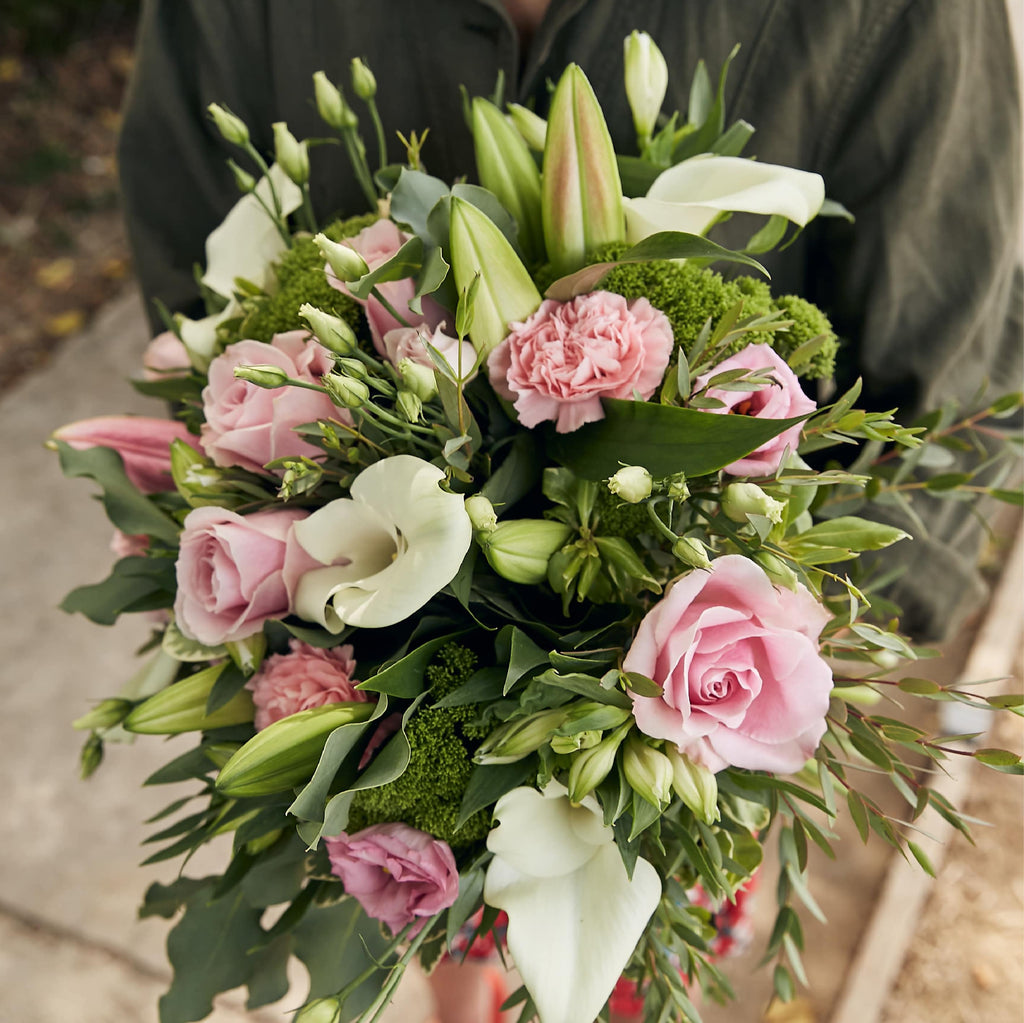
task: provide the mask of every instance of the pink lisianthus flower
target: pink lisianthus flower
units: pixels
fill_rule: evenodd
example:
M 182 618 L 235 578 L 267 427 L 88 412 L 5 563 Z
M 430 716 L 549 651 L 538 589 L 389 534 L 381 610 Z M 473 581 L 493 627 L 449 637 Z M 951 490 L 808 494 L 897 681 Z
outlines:
M 794 372 L 769 345 L 751 344 L 718 364 L 708 373 L 697 378 L 695 388 L 700 389 L 715 375 L 733 369 L 768 371 L 776 382 L 772 385 L 746 391 L 708 389 L 707 396 L 722 401 L 725 406 L 707 410 L 719 414 L 741 414 L 764 419 L 783 419 L 797 417 L 813 411 L 817 404 L 804 393 Z M 795 452 L 800 439 L 801 425 L 795 424 L 748 455 L 725 467 L 724 471 L 732 475 L 758 476 L 775 474 L 787 450 Z
M 396 328 L 426 325 L 432 330 L 444 317 L 444 309 L 427 295 L 422 302 L 423 315 L 410 311 L 409 303 L 415 296 L 416 286 L 412 277 L 396 281 L 382 282 L 376 286 L 378 291 L 406 323 L 399 322 L 378 298 L 371 295 L 367 300 L 357 300 L 363 305 L 373 342 L 379 354 L 385 355 L 384 336 Z M 396 254 L 409 237 L 390 220 L 382 218 L 352 237 L 343 239 L 343 244 L 347 245 L 361 256 L 371 271 Z M 347 284 L 338 280 L 328 264 L 325 270 L 329 284 L 348 295 Z
M 610 292 L 594 291 L 564 303 L 548 299 L 524 322 L 510 324 L 510 333 L 488 357 L 488 370 L 494 390 L 514 404 L 520 423 L 531 428 L 546 420 L 554 420 L 557 432 L 566 433 L 604 417 L 601 398 L 631 399 L 636 391 L 646 401 L 660 385 L 673 349 L 673 335 L 668 319 L 643 297 L 631 301 Z
M 98 447 L 111 448 L 121 456 L 126 474 L 130 482 L 145 494 L 174 490 L 174 482 L 171 475 L 170 446 L 173 440 L 180 439 L 190 444 L 196 440 L 181 422 L 137 416 L 107 416 L 82 420 L 63 426 L 53 434 L 54 439 L 64 441 L 77 451 Z
M 245 685 L 252 693 L 255 710 L 254 724 L 257 732 L 280 719 L 305 710 L 336 702 L 367 702 L 370 694 L 356 689 L 357 680 L 353 677 L 356 668 L 352 645 L 348 644 L 328 649 L 318 648 L 292 638 L 288 653 L 272 655 L 264 660 L 258 672 Z
M 265 621 L 285 617 L 291 611 L 291 598 L 285 583 L 283 571 L 289 536 L 294 523 L 306 517 L 308 512 L 294 509 L 260 511 L 244 517 L 226 509 L 211 506 L 194 509 L 185 519 L 176 571 L 178 588 L 174 609 L 178 627 L 188 637 L 210 646 L 242 639 L 261 631 Z
M 143 356 L 143 379 L 147 381 L 156 381 L 175 378 L 187 375 L 191 368 L 188 352 L 183 343 L 172 331 L 164 331 L 155 337 L 148 345 Z
M 452 852 L 447 844 L 403 823 L 391 822 L 374 825 L 350 836 L 344 833 L 324 839 L 333 873 L 342 880 L 346 893 L 354 897 L 371 918 L 381 920 L 394 935 L 416 919 L 430 917 L 453 904 L 458 894 L 458 872 Z
M 235 367 L 250 365 L 275 365 L 296 379 L 314 384 L 334 366 L 329 351 L 310 337 L 307 331 L 298 330 L 275 335 L 269 344 L 252 340 L 243 340 L 233 344 L 210 363 L 208 383 L 202 393 L 206 421 L 201 429 L 201 443 L 207 455 L 219 466 L 237 466 L 261 473 L 265 464 L 278 458 L 321 455 L 323 451 L 294 432 L 294 427 L 320 419 L 341 419 L 350 422 L 347 411 L 338 409 L 326 394 L 304 388 L 288 386 L 268 389 L 234 377 Z
M 459 375 L 461 354 L 462 381 L 469 382 L 475 375 L 473 369 L 476 359 L 476 352 L 471 343 L 446 335 L 443 323 L 432 331 L 425 328 L 398 328 L 390 330 L 383 337 L 384 354 L 396 368 L 402 360 L 406 358 L 417 364 L 433 369 L 434 364 L 427 347 L 428 343 L 446 359 L 455 375 Z
M 659 697 L 633 696 L 633 712 L 639 729 L 649 736 L 673 741 L 683 753 L 714 772 L 727 766 L 786 773 L 795 772 L 813 755 L 824 733 L 833 674 L 819 653 L 818 637 L 831 615 L 802 585 L 795 592 L 775 587 L 758 565 L 743 556 L 731 555 L 713 560 L 710 571 L 693 571 L 673 583 L 662 600 L 643 618 L 622 667 L 649 677 L 664 689 Z

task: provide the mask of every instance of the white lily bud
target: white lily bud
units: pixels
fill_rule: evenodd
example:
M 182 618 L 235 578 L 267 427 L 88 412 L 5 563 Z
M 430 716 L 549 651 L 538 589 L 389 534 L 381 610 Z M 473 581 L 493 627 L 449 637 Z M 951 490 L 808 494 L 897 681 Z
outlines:
M 574 759 L 570 768 L 568 780 L 568 792 L 571 802 L 578 804 L 604 780 L 614 767 L 617 752 L 630 726 L 626 724 L 610 734 L 595 746 L 581 751 Z
M 349 246 L 343 243 L 335 242 L 320 232 L 313 238 L 338 281 L 349 282 L 357 280 L 368 272 L 369 268 L 362 256 Z
M 423 401 L 429 401 L 438 393 L 436 377 L 433 369 L 408 358 L 404 358 L 399 361 L 397 369 L 404 386 Z
M 627 783 L 646 801 L 659 808 L 665 805 L 671 798 L 673 775 L 672 764 L 664 754 L 648 745 L 638 734 L 634 733 L 626 741 L 622 761 L 623 770 Z
M 369 68 L 360 58 L 356 57 L 351 60 L 351 70 L 353 90 L 360 99 L 368 101 L 376 97 L 377 85 L 375 77 Z
M 669 745 L 666 750 L 666 754 L 671 764 L 673 773 L 672 788 L 683 803 L 699 818 L 710 825 L 720 818 L 720 812 L 717 805 L 717 782 L 714 774 L 706 768 L 693 762 L 674 747 Z
M 722 509 L 726 516 L 735 522 L 746 522 L 749 515 L 762 515 L 774 523 L 781 523 L 786 507 L 785 503 L 772 498 L 757 485 L 749 482 L 730 483 L 725 489 L 722 496 Z
M 274 389 L 285 385 L 289 378 L 287 372 L 278 366 L 270 365 L 247 365 L 235 367 L 234 372 L 235 377 L 263 388 Z
M 533 753 L 546 743 L 553 733 L 565 721 L 566 713 L 564 709 L 552 709 L 504 724 L 489 736 L 478 748 L 473 758 L 477 764 L 500 764 L 516 762 Z
M 545 146 L 547 130 L 547 122 L 533 111 L 518 104 L 508 104 L 509 116 L 514 126 L 526 143 L 529 148 L 537 152 L 543 152 Z
M 307 141 L 299 142 L 289 130 L 285 122 L 273 122 L 275 150 L 275 160 L 291 181 L 298 185 L 302 185 L 309 181 L 309 162 Z
M 234 144 L 244 147 L 249 141 L 250 135 L 247 127 L 241 119 L 216 103 L 210 103 L 207 109 L 222 137 Z
M 591 749 L 601 741 L 603 734 L 600 730 L 594 729 L 579 732 L 566 736 L 555 735 L 551 738 L 550 743 L 552 751 L 558 754 L 570 754 L 580 750 Z
M 347 322 L 340 318 L 324 312 L 305 302 L 298 310 L 299 316 L 304 319 L 319 342 L 334 354 L 341 356 L 351 355 L 358 347 L 354 332 Z
M 648 33 L 635 30 L 624 40 L 625 87 L 637 135 L 645 139 L 649 139 L 655 127 L 668 86 L 668 71 L 665 58 Z
M 355 127 L 357 121 L 354 113 L 348 105 L 339 89 L 329 80 L 323 71 L 317 71 L 313 77 L 316 102 L 319 114 L 328 125 L 338 130 Z
M 650 496 L 653 488 L 653 481 L 650 472 L 642 466 L 633 465 L 621 468 L 609 479 L 607 485 L 610 492 L 628 503 L 636 504 Z
M 707 553 L 707 549 L 701 541 L 691 537 L 681 537 L 673 544 L 672 552 L 679 560 L 692 567 L 700 569 L 707 569 L 711 568 L 711 562 Z
M 132 709 L 132 703 L 126 699 L 110 698 L 102 701 L 85 715 L 72 722 L 72 728 L 79 730 L 100 730 L 112 727 L 122 721 Z
M 487 533 L 493 530 L 497 525 L 497 518 L 493 506 L 489 500 L 480 493 L 467 498 L 465 502 L 465 509 L 470 518 L 474 531 Z

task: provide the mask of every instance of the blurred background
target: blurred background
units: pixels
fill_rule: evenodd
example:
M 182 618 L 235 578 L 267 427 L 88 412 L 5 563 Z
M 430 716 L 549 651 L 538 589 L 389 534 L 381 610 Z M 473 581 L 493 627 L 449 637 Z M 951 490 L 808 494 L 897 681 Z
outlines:
M 109 527 L 82 484 L 65 481 L 41 445 L 51 431 L 68 420 L 117 411 L 156 412 L 126 384 L 148 338 L 120 219 L 114 155 L 121 99 L 131 67 L 137 0 L 0 0 L 0 447 L 5 485 L 0 491 L 0 649 L 3 653 L 0 763 L 10 783 L 0 824 L 0 1023 L 156 1023 L 156 1001 L 169 976 L 163 950 L 167 920 L 136 920 L 135 909 L 147 884 L 174 878 L 176 864 L 137 868 L 146 855 L 142 819 L 182 792 L 138 788 L 142 778 L 174 754 L 158 739 L 115 750 L 88 784 L 77 781 L 79 737 L 68 723 L 132 674 L 132 651 L 146 636 L 144 624 L 130 621 L 105 630 L 55 610 L 68 588 L 102 578 L 109 566 Z M 811 866 L 813 889 L 829 920 L 829 928 L 805 919 L 810 986 L 790 1005 L 767 1008 L 771 967 L 758 969 L 758 945 L 730 965 L 738 1001 L 727 1010 L 707 1009 L 707 1023 L 917 1023 L 1020 1023 L 1024 1018 L 1024 805 L 1020 780 L 990 771 L 953 772 L 968 813 L 997 827 L 976 826 L 976 849 L 959 836 L 948 843 L 937 883 L 901 869 L 886 845 L 844 831 L 841 868 L 820 857 Z M 994 582 L 1005 575 L 994 604 L 947 647 L 947 659 L 914 668 L 939 680 L 1020 673 L 1021 547 L 1011 548 L 1020 517 L 1000 521 L 988 557 Z M 246 1015 L 243 995 L 233 992 L 217 1008 L 215 1021 L 281 1021 L 299 998 Z M 1021 751 L 1024 726 L 1018 718 L 1003 723 L 990 743 Z M 765 941 L 774 911 L 770 876 L 758 903 L 759 939 Z M 227 851 L 215 849 L 188 865 L 190 875 L 219 870 Z M 394 1021 L 419 1019 L 423 1004 L 414 995 L 393 1013 Z M 1009 0 L 1020 55 L 1024 2 Z

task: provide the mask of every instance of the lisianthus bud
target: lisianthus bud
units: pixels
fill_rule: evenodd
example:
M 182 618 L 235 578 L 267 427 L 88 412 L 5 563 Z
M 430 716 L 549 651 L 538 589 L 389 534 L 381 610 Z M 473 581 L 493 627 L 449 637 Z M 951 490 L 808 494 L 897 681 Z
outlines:
M 248 365 L 234 367 L 234 377 L 264 388 L 273 389 L 283 386 L 287 383 L 289 378 L 287 372 L 280 367 L 272 365 Z
M 438 392 L 436 379 L 433 369 L 409 358 L 403 358 L 398 364 L 398 371 L 404 385 L 419 398 L 424 401 L 430 401 Z
M 551 749 L 558 754 L 570 754 L 580 750 L 591 749 L 601 741 L 603 734 L 600 730 L 594 730 L 586 730 L 563 736 L 558 735 L 552 736 L 550 743 Z
M 609 479 L 607 485 L 610 492 L 628 503 L 639 503 L 651 495 L 653 487 L 653 481 L 650 473 L 645 467 L 633 465 L 621 468 Z
M 524 519 L 501 522 L 493 529 L 476 537 L 491 567 L 501 576 L 512 582 L 527 584 L 538 584 L 546 578 L 548 561 L 554 553 L 568 541 L 571 531 L 568 526 L 553 521 Z
M 348 357 L 341 357 L 336 360 L 336 370 L 344 375 L 357 379 L 365 381 L 369 376 L 367 368 L 360 360 Z
M 233 160 L 228 159 L 228 165 L 234 177 L 236 185 L 242 193 L 248 194 L 254 191 L 257 183 L 255 177 L 243 169 Z
M 668 478 L 666 482 L 667 487 L 666 491 L 669 498 L 675 501 L 684 501 L 689 499 L 690 495 L 690 490 L 684 473 L 678 473 Z
M 348 245 L 333 241 L 324 234 L 320 233 L 314 236 L 314 240 L 338 281 L 349 282 L 357 280 L 368 272 L 368 266 L 363 257 Z
M 660 808 L 670 800 L 673 780 L 673 767 L 667 756 L 647 744 L 638 734 L 634 733 L 628 738 L 623 752 L 622 765 L 626 780 L 633 790 L 649 803 Z
M 329 80 L 323 71 L 318 71 L 313 75 L 316 103 L 320 116 L 328 125 L 338 130 L 355 127 L 357 120 L 354 113 L 348 105 L 339 89 Z
M 111 698 L 102 701 L 90 711 L 72 723 L 72 727 L 77 730 L 100 730 L 112 727 L 120 723 L 133 707 L 130 701 L 122 699 Z
M 533 111 L 518 104 L 508 104 L 509 115 L 513 124 L 529 147 L 536 152 L 543 152 L 545 144 L 547 131 L 547 122 Z
M 570 768 L 568 780 L 568 791 L 571 802 L 579 803 L 605 779 L 614 767 L 616 754 L 623 739 L 631 726 L 631 722 L 621 726 L 595 746 L 582 750 L 574 759 Z
M 250 138 L 248 128 L 241 119 L 216 103 L 211 103 L 207 108 L 219 132 L 227 141 L 240 146 L 246 145 Z
M 98 768 L 103 761 L 104 747 L 103 741 L 97 734 L 91 734 L 87 737 L 80 754 L 80 778 L 86 781 Z
M 290 131 L 285 122 L 273 122 L 275 152 L 275 160 L 291 181 L 298 185 L 302 185 L 309 181 L 309 168 L 308 145 L 305 141 L 299 142 Z
M 683 803 L 699 818 L 709 825 L 720 818 L 720 812 L 717 805 L 717 782 L 714 774 L 706 768 L 693 762 L 673 746 L 669 745 L 665 750 L 672 767 L 672 788 Z
M 792 591 L 796 593 L 799 585 L 798 578 L 794 570 L 784 561 L 772 552 L 761 549 L 754 555 L 754 559 L 774 583 Z
M 370 395 L 368 386 L 362 381 L 349 376 L 336 373 L 330 373 L 322 376 L 322 382 L 334 402 L 341 407 L 351 409 L 358 409 L 368 403 Z
M 304 1005 L 293 1018 L 293 1023 L 344 1023 L 341 1011 L 341 1004 L 336 997 L 328 997 L 315 1000 Z
M 169 735 L 190 731 L 202 731 L 251 722 L 255 713 L 251 698 L 247 690 L 241 690 L 225 704 L 208 715 L 206 711 L 207 702 L 214 685 L 225 667 L 223 663 L 202 670 L 165 688 L 140 704 L 125 717 L 122 725 L 128 732 Z
M 367 101 L 374 98 L 377 90 L 377 85 L 375 77 L 369 68 L 360 58 L 356 57 L 351 60 L 351 69 L 353 90 L 360 99 Z
M 475 494 L 465 500 L 465 509 L 470 518 L 474 531 L 489 533 L 497 526 L 497 518 L 493 506 L 489 500 L 481 494 Z
M 422 414 L 422 401 L 415 393 L 406 390 L 402 390 L 398 392 L 396 399 L 396 406 L 400 414 L 404 418 L 410 423 L 414 423 L 418 422 Z
M 668 74 L 667 64 L 664 57 L 648 33 L 635 30 L 624 41 L 625 87 L 637 135 L 646 140 L 652 135 L 667 90 Z
M 694 537 L 681 537 L 673 544 L 672 552 L 678 559 L 686 564 L 699 569 L 709 569 L 711 565 L 705 545 Z
M 308 303 L 304 303 L 298 310 L 299 316 L 304 319 L 319 342 L 332 353 L 343 356 L 351 355 L 358 347 L 354 332 L 345 320 L 324 312 Z
M 749 515 L 762 515 L 774 523 L 781 523 L 786 504 L 772 498 L 757 485 L 749 482 L 730 483 L 725 489 L 722 496 L 722 508 L 727 517 L 737 522 L 746 522 Z
M 548 741 L 554 731 L 561 726 L 566 716 L 565 709 L 553 709 L 503 724 L 479 746 L 473 759 L 478 764 L 498 764 L 511 763 L 522 759 L 537 750 Z

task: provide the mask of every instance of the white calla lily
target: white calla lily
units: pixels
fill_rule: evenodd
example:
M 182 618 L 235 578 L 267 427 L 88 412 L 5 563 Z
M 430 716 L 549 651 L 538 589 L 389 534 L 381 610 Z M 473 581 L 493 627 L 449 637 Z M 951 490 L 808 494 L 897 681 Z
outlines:
M 260 179 L 253 193 L 245 195 L 235 204 L 221 223 L 208 237 L 206 243 L 206 270 L 201 280 L 208 288 L 226 298 L 233 294 L 235 278 L 241 277 L 262 287 L 266 282 L 267 269 L 287 247 L 277 227 L 260 200 L 273 210 L 271 182 L 283 215 L 287 216 L 302 205 L 302 192 L 276 163 L 270 167 L 269 175 Z
M 541 1023 L 591 1023 L 605 1003 L 661 898 L 661 881 L 653 865 L 639 857 L 630 880 L 610 828 L 604 825 L 600 806 L 592 796 L 572 805 L 566 787 L 552 780 L 542 793 L 527 787 L 516 788 L 499 799 L 493 812 L 500 825 L 489 834 L 486 844 L 495 856 L 488 867 L 484 890 L 485 903 L 508 912 L 507 940 L 510 953 L 536 1006 Z
M 370 465 L 352 482 L 350 498 L 336 499 L 293 526 L 293 537 L 306 555 L 325 566 L 305 571 L 294 586 L 294 612 L 336 634 L 346 625 L 371 628 L 386 627 L 408 618 L 454 578 L 472 541 L 472 526 L 461 496 L 440 490 L 444 471 L 412 455 L 396 455 Z
M 824 200 L 824 183 L 821 175 L 792 168 L 735 157 L 702 155 L 682 162 L 663 172 L 654 182 L 645 197 L 624 200 L 628 241 L 633 244 L 659 231 L 677 231 L 702 235 L 722 212 L 743 212 L 783 216 L 802 227 L 817 215 Z
M 177 317 L 179 335 L 193 366 L 201 372 L 206 372 L 212 360 L 217 353 L 217 329 L 220 323 L 240 314 L 242 310 L 236 299 L 232 297 L 227 304 L 220 312 L 195 320 L 182 316 Z

